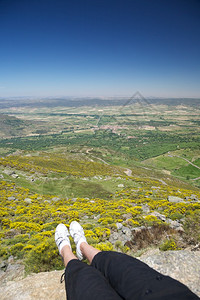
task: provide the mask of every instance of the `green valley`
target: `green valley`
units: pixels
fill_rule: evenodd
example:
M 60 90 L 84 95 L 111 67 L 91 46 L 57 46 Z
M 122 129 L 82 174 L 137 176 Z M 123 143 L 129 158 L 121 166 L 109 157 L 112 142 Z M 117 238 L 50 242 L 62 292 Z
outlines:
M 5 260 L 12 256 L 26 265 L 27 272 L 36 272 L 62 268 L 53 238 L 56 225 L 61 222 L 68 226 L 70 221 L 78 220 L 83 224 L 88 241 L 97 248 L 106 250 L 114 249 L 134 255 L 138 255 L 150 247 L 158 247 L 162 250 L 176 250 L 194 246 L 200 242 L 200 233 L 197 225 L 200 217 L 200 138 L 199 133 L 200 99 L 151 99 L 147 101 L 136 99 L 127 102 L 127 99 L 80 99 L 70 100 L 62 99 L 57 101 L 49 100 L 30 102 L 23 100 L 8 102 L 6 106 L 0 100 L 0 230 L 1 260 Z M 50 257 L 51 263 L 47 261 L 46 257 Z

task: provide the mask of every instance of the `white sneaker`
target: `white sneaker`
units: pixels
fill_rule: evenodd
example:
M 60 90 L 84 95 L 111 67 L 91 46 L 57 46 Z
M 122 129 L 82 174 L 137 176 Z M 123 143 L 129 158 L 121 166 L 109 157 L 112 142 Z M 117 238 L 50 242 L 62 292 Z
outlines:
M 85 237 L 83 228 L 82 227 L 77 221 L 72 221 L 70 225 L 69 230 L 70 234 L 74 240 L 74 241 L 76 245 L 76 253 L 79 260 L 81 260 L 83 259 L 83 255 L 80 249 L 80 245 L 82 242 L 86 242 L 87 243 L 86 237 Z
M 55 241 L 58 248 L 60 255 L 61 253 L 62 248 L 66 245 L 70 246 L 71 249 L 71 246 L 69 238 L 70 235 L 68 230 L 66 226 L 64 224 L 60 223 L 56 228 L 55 235 Z

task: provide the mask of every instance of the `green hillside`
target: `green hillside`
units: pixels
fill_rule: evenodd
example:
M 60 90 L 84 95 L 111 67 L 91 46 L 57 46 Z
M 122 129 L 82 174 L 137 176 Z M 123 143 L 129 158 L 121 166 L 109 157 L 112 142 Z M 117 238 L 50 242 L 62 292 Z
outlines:
M 126 175 L 127 169 L 109 165 L 102 162 L 90 162 L 87 156 L 81 160 L 69 153 L 64 154 L 48 152 L 23 154 L 23 152 L 1 159 L 0 165 L 0 171 L 2 179 L 0 183 L 0 215 L 1 259 L 5 260 L 12 254 L 16 260 L 21 259 L 26 266 L 27 272 L 38 272 L 63 267 L 54 242 L 54 234 L 56 226 L 61 222 L 67 225 L 73 220 L 80 221 L 84 228 L 89 243 L 102 250 L 110 250 L 114 249 L 136 255 L 150 247 L 159 247 L 164 250 L 171 249 L 177 250 L 199 241 L 199 228 L 195 227 L 200 215 L 200 193 L 198 189 L 184 184 L 172 177 L 146 171 L 145 172 L 140 168 L 131 169 L 132 174 Z M 125 243 L 120 238 L 118 224 L 130 231 L 131 235 Z M 185 227 L 185 233 L 172 227 L 173 221 L 181 228 Z M 174 202 L 169 201 L 169 196 L 177 197 L 182 201 Z M 134 231 L 135 227 L 141 230 L 141 235 L 135 235 Z M 113 242 L 112 237 L 114 233 L 119 235 L 118 239 Z
M 0 261 L 6 261 L 12 255 L 17 262 L 25 264 L 27 272 L 37 272 L 62 268 L 62 264 L 54 240 L 55 227 L 61 222 L 67 225 L 73 220 L 79 220 L 84 228 L 89 243 L 102 250 L 116 250 L 137 256 L 153 246 L 162 250 L 178 250 L 187 247 L 192 248 L 200 242 L 199 224 L 200 220 L 200 188 L 199 113 L 198 102 L 191 106 L 189 102 L 173 104 L 169 102 L 152 102 L 151 105 L 137 103 L 121 106 L 112 102 L 104 106 L 97 101 L 90 106 L 72 105 L 67 106 L 61 101 L 59 107 L 54 100 L 49 107 L 42 102 L 37 104 L 19 103 L 15 106 L 0 106 Z

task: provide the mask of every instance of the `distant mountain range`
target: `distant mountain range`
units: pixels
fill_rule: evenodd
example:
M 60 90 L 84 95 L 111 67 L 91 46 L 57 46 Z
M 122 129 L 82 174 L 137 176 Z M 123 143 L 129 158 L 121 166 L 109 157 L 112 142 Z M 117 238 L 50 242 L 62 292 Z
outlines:
M 179 105 L 200 106 L 200 98 L 145 98 L 139 93 L 134 96 L 129 98 L 119 97 L 114 98 L 110 97 L 106 98 L 85 98 L 87 97 L 81 98 L 70 97 L 56 98 L 44 98 L 22 97 L 0 98 L 0 109 L 3 109 L 11 107 L 22 107 L 26 106 L 33 107 L 55 107 L 60 106 L 69 107 L 92 106 L 112 106 L 130 104 L 136 103 L 138 102 L 144 105 L 154 104 L 156 105 L 163 104 L 175 106 Z

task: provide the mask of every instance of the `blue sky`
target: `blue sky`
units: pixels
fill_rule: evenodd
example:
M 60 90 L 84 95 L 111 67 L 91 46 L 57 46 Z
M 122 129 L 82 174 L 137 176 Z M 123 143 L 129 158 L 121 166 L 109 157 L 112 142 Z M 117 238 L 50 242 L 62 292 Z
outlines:
M 200 0 L 194 0 L 69 0 L 0 0 L 0 97 L 15 96 L 124 96 L 130 96 L 139 90 L 144 96 L 169 97 L 200 97 Z

